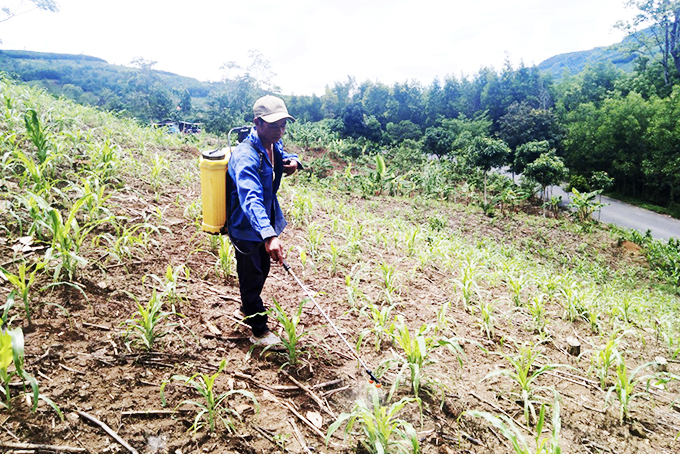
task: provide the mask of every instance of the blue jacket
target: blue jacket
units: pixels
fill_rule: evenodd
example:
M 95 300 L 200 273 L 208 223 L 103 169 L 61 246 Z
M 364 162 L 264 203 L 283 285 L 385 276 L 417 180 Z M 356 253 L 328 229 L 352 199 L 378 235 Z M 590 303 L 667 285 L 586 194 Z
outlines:
M 233 239 L 260 242 L 270 237 L 277 236 L 283 231 L 287 224 L 278 202 L 276 195 L 279 188 L 283 172 L 283 161 L 290 159 L 298 161 L 297 155 L 285 153 L 282 140 L 274 144 L 274 164 L 270 162 L 268 154 L 260 141 L 254 126 L 248 137 L 233 150 L 228 165 L 228 172 L 230 179 L 228 225 L 229 234 Z

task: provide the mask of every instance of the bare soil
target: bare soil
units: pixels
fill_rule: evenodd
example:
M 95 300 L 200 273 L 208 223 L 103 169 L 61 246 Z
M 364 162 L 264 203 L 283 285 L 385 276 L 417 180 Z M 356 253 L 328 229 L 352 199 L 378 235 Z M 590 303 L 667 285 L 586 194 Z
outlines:
M 63 421 L 42 401 L 34 414 L 23 397 L 15 398 L 13 411 L 0 411 L 0 452 L 53 452 L 59 447 L 73 447 L 91 453 L 112 453 L 129 451 L 100 426 L 83 415 L 96 417 L 139 453 L 259 453 L 284 452 L 275 442 L 283 439 L 288 452 L 303 452 L 302 441 L 315 452 L 354 452 L 358 440 L 344 437 L 340 429 L 327 446 L 322 437 L 339 413 L 350 411 L 357 398 L 366 398 L 371 385 L 356 360 L 312 304 L 305 304 L 300 329 L 310 333 L 301 340 L 305 351 L 301 366 L 284 366 L 285 354 L 250 352 L 249 332 L 232 316 L 240 301 L 235 276 L 226 278 L 215 270 L 216 253 L 210 249 L 208 238 L 185 215 L 183 202 L 196 199 L 200 187 L 166 187 L 158 199 L 142 184 L 129 180 L 116 198 L 117 214 L 139 219 L 165 209 L 161 224 L 170 230 L 155 238 L 159 244 L 121 264 L 93 248 L 85 254 L 90 265 L 80 269 L 76 280 L 83 292 L 66 285 L 35 293 L 32 300 L 36 311 L 32 327 L 24 323 L 27 368 L 40 382 L 40 392 L 58 404 L 66 417 Z M 416 404 L 405 407 L 399 417 L 410 421 L 419 433 L 423 453 L 482 453 L 513 452 L 507 440 L 483 421 L 462 414 L 473 409 L 510 416 L 523 424 L 521 405 L 507 397 L 512 384 L 503 377 L 482 381 L 485 376 L 505 363 L 494 352 L 511 351 L 507 339 L 536 340 L 526 315 L 514 311 L 504 285 L 490 285 L 486 290 L 496 304 L 498 316 L 495 339 L 487 340 L 474 317 L 460 305 L 450 306 L 451 332 L 462 341 L 465 354 L 461 368 L 454 356 L 437 352 L 431 371 L 448 385 L 443 400 L 425 396 L 422 425 Z M 680 414 L 670 405 L 678 396 L 676 383 L 636 400 L 632 420 L 620 423 L 615 407 L 605 405 L 605 394 L 590 374 L 587 354 L 581 360 L 567 353 L 566 337 L 575 336 L 585 348 L 603 343 L 584 322 L 570 323 L 561 319 L 561 308 L 549 307 L 549 339 L 543 344 L 548 361 L 572 366 L 541 375 L 540 385 L 554 387 L 562 397 L 562 453 L 678 453 L 675 437 L 680 430 Z M 614 270 L 645 265 L 636 252 L 620 247 L 604 230 L 585 235 L 563 226 L 562 220 L 546 221 L 530 215 L 489 218 L 474 210 L 452 204 L 435 205 L 418 200 L 377 196 L 366 201 L 355 195 L 329 193 L 329 197 L 386 219 L 400 217 L 411 220 L 432 214 L 446 218 L 451 235 L 461 235 L 473 242 L 480 240 L 527 245 L 541 262 L 555 260 L 540 254 L 541 249 L 557 248 L 566 255 L 597 254 Z M 398 311 L 413 329 L 435 321 L 437 308 L 458 292 L 448 275 L 434 266 L 414 273 L 415 261 L 396 249 L 377 250 L 372 238 L 365 238 L 362 261 L 373 267 L 382 262 L 395 266 L 401 278 Z M 137 312 L 135 297 L 144 305 L 157 285 L 152 274 L 162 279 L 168 265 L 186 265 L 191 272 L 178 289 L 185 299 L 175 307 L 184 317 L 173 317 L 166 329 L 178 335 L 165 336 L 151 353 L 127 342 L 125 322 Z M 307 227 L 290 225 L 283 237 L 293 269 L 353 344 L 368 320 L 347 309 L 344 266 L 333 277 L 321 262 L 303 270 L 295 250 L 305 246 Z M 215 384 L 217 391 L 248 390 L 257 398 L 258 409 L 244 396 L 229 397 L 228 406 L 239 411 L 242 421 L 233 418 L 235 433 L 224 429 L 191 431 L 197 407 L 179 402 L 201 399 L 194 390 L 173 380 L 165 389 L 167 405 L 162 405 L 159 388 L 174 375 L 214 374 L 223 359 L 228 365 Z M 291 315 L 306 296 L 281 266 L 274 266 L 263 293 L 264 301 L 277 300 Z M 627 339 L 626 356 L 640 365 L 666 352 L 651 332 L 640 331 L 640 337 Z M 377 353 L 369 340 L 361 351 L 362 359 L 373 368 L 391 356 L 392 345 L 387 341 Z M 12 261 L 17 240 L 8 236 L 0 244 L 0 263 Z M 366 293 L 375 301 L 381 301 L 380 288 L 367 282 Z M 327 403 L 325 410 L 284 371 Z M 314 430 L 302 418 L 309 420 L 320 414 L 322 428 Z M 321 223 L 329 215 L 315 206 L 313 218 Z M 12 442 L 53 446 L 10 448 Z M 0 300 L 4 301 L 11 288 L 6 283 L 0 287 Z M 395 400 L 408 395 L 409 386 L 403 386 Z M 670 362 L 670 372 L 678 373 L 678 363 Z M 281 201 L 286 209 L 289 202 L 285 190 Z M 387 395 L 388 382 L 380 392 Z M 195 159 L 185 152 L 183 159 Z

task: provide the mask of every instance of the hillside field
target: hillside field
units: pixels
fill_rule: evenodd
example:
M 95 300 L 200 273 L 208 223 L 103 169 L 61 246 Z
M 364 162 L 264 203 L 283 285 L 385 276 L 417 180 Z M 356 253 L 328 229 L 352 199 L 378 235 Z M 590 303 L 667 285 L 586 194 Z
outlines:
M 373 169 L 330 152 L 330 144 L 289 139 L 287 145 L 311 168 L 285 180 L 278 197 L 290 224 L 282 237 L 292 269 L 354 347 L 351 352 L 284 268 L 274 264 L 262 296 L 271 309 L 270 326 L 292 345 L 284 354 L 250 349 L 247 331 L 233 314 L 240 303 L 233 254 L 227 238 L 201 232 L 199 152 L 217 146 L 217 138 L 170 135 L 0 79 L 4 101 L 0 107 L 0 268 L 0 302 L 8 331 L 24 333 L 24 375 L 14 373 L 18 357 L 8 363 L 7 344 L 0 335 L 0 380 L 9 372 L 9 408 L 0 409 L 0 452 L 174 453 L 372 452 L 473 453 L 673 453 L 679 450 L 680 414 L 677 354 L 680 348 L 677 292 L 656 282 L 639 250 L 609 227 L 576 223 L 563 214 L 545 216 L 529 204 L 488 216 L 477 206 L 477 190 L 461 182 L 455 196 L 431 197 L 416 185 L 390 196 L 387 190 L 358 191 Z M 382 381 L 381 389 L 369 383 L 355 351 Z M 36 380 L 41 398 L 33 412 L 34 395 L 27 383 Z M 215 411 L 202 412 L 214 396 L 221 396 Z

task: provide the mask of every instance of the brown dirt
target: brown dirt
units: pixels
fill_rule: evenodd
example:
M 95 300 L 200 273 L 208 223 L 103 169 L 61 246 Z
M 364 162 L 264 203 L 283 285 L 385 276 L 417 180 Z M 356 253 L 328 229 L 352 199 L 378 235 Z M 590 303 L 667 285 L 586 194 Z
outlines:
M 33 327 L 24 325 L 27 369 L 40 381 L 40 392 L 58 404 L 66 416 L 64 422 L 42 401 L 34 414 L 22 398 L 14 399 L 14 410 L 0 412 L 0 443 L 17 442 L 83 448 L 91 453 L 126 452 L 101 427 L 82 418 L 78 411 L 97 417 L 140 453 L 258 453 L 281 452 L 272 442 L 277 435 L 287 434 L 287 450 L 303 453 L 293 428 L 294 424 L 315 452 L 351 452 L 357 440 L 343 439 L 340 431 L 330 447 L 294 414 L 320 413 L 323 418 L 322 434 L 334 420 L 281 372 L 284 355 L 249 353 L 248 334 L 231 315 L 238 305 L 238 288 L 234 277 L 224 279 L 214 269 L 215 257 L 207 238 L 173 201 L 197 198 L 197 188 L 167 188 L 157 203 L 145 188 L 128 182 L 129 193 L 138 195 L 120 201 L 118 214 L 138 218 L 165 209 L 161 224 L 172 231 L 156 238 L 159 244 L 123 263 L 109 260 L 93 249 L 86 254 L 91 264 L 76 277 L 84 293 L 65 285 L 33 294 L 33 304 L 37 307 Z M 508 351 L 507 339 L 536 339 L 527 329 L 528 316 L 513 311 L 505 286 L 495 283 L 484 290 L 497 304 L 498 316 L 495 341 L 486 340 L 473 316 L 460 305 L 450 307 L 451 333 L 465 342 L 462 368 L 453 356 L 438 352 L 430 371 L 448 385 L 443 403 L 427 397 L 421 426 L 416 405 L 407 406 L 400 416 L 415 424 L 424 453 L 470 452 L 475 453 L 512 452 L 507 441 L 482 420 L 460 415 L 471 409 L 507 414 L 522 422 L 521 407 L 507 396 L 511 384 L 503 377 L 482 382 L 482 378 L 502 364 L 500 357 L 491 352 Z M 561 309 L 555 306 L 549 310 L 549 337 L 544 350 L 551 363 L 569 364 L 576 369 L 555 371 L 540 378 L 540 385 L 554 387 L 562 397 L 562 452 L 665 453 L 678 452 L 677 435 L 680 419 L 668 406 L 677 396 L 677 385 L 671 385 L 671 393 L 657 388 L 649 399 L 637 399 L 632 421 L 620 424 L 613 408 L 606 408 L 604 394 L 588 374 L 588 358 L 576 359 L 566 353 L 565 337 L 575 336 L 584 344 L 601 342 L 584 323 L 567 323 L 560 317 Z M 458 205 L 449 205 L 437 211 L 453 234 L 470 239 L 520 244 L 531 242 L 537 260 L 549 262 L 555 258 L 541 255 L 541 250 L 561 246 L 560 254 L 598 253 L 615 269 L 641 266 L 603 231 L 595 235 L 581 235 L 557 219 L 551 226 L 527 216 L 488 218 Z M 306 304 L 301 321 L 309 335 L 302 339 L 305 352 L 301 366 L 283 368 L 308 387 L 337 380 L 341 381 L 313 391 L 318 394 L 339 388 L 325 400 L 336 415 L 350 410 L 356 398 L 365 397 L 370 386 L 356 361 L 312 305 Z M 364 239 L 363 262 L 374 267 L 382 261 L 396 266 L 401 280 L 398 311 L 413 329 L 435 320 L 436 308 L 458 292 L 445 272 L 434 266 L 413 273 L 416 262 L 395 249 L 377 249 L 372 238 Z M 168 265 L 186 265 L 191 273 L 179 289 L 186 301 L 176 307 L 184 317 L 172 320 L 182 325 L 166 328 L 182 336 L 163 338 L 153 353 L 126 344 L 124 323 L 138 310 L 133 296 L 146 303 L 156 282 L 149 275 L 163 277 Z M 183 399 L 198 400 L 196 392 L 174 381 L 166 387 L 167 407 L 162 407 L 159 386 L 174 374 L 215 373 L 222 359 L 228 366 L 216 381 L 217 390 L 248 390 L 256 396 L 260 411 L 254 412 L 249 400 L 236 395 L 228 404 L 242 412 L 243 422 L 235 421 L 237 431 L 188 431 L 196 414 L 195 407 L 183 404 L 175 415 L 161 412 L 174 409 Z M 283 237 L 295 272 L 317 296 L 317 300 L 353 342 L 368 320 L 347 308 L 345 284 L 347 264 L 333 277 L 320 259 L 316 269 L 302 269 L 294 249 L 305 244 L 306 226 L 290 226 Z M 370 200 L 334 193 L 329 198 L 385 218 L 435 215 L 430 204 L 419 200 L 377 197 Z M 281 267 L 274 265 L 263 294 L 265 302 L 276 298 L 290 315 L 305 295 Z M 665 353 L 662 346 L 647 332 L 641 338 L 627 338 L 627 355 L 639 364 Z M 363 360 L 374 368 L 391 354 L 392 345 L 386 341 L 378 353 L 367 342 L 361 352 Z M 365 291 L 376 303 L 382 299 L 379 287 L 365 278 Z M 1 263 L 10 261 L 15 240 L 10 238 L 0 249 Z M 314 218 L 320 222 L 329 215 L 315 206 Z M 9 285 L 0 286 L 0 301 L 9 293 Z M 407 387 L 402 387 L 398 397 L 408 396 Z M 671 372 L 678 373 L 677 363 L 670 363 Z

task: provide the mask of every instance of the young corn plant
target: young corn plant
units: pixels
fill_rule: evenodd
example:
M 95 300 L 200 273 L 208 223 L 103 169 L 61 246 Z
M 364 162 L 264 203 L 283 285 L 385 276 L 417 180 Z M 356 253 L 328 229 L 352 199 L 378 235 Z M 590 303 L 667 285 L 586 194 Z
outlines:
M 531 297 L 528 303 L 527 308 L 532 318 L 533 324 L 533 329 L 535 333 L 542 335 L 546 334 L 546 330 L 547 322 L 546 317 L 547 311 L 545 299 L 543 294 L 539 294 Z
M 200 428 L 207 426 L 209 433 L 215 432 L 217 423 L 221 421 L 226 431 L 236 432 L 231 416 L 235 417 L 240 420 L 240 415 L 236 410 L 229 408 L 226 404 L 228 398 L 235 395 L 242 395 L 252 401 L 256 412 L 259 411 L 259 405 L 255 397 L 251 392 L 239 389 L 217 394 L 215 388 L 216 379 L 226 369 L 226 360 L 222 360 L 216 373 L 211 375 L 203 373 L 197 373 L 189 377 L 182 375 L 173 375 L 169 380 L 181 382 L 192 387 L 203 399 L 202 401 L 188 400 L 181 401 L 176 408 L 186 405 L 196 406 L 198 410 L 191 428 L 196 433 Z M 161 385 L 160 392 L 162 404 L 166 405 L 164 390 L 170 381 L 166 381 Z
M 591 358 L 591 371 L 594 371 L 600 382 L 600 386 L 603 391 L 607 389 L 607 383 L 610 369 L 621 361 L 621 356 L 617 349 L 619 341 L 619 337 L 611 337 L 603 347 L 603 348 L 594 352 Z
M 478 321 L 482 333 L 489 339 L 493 339 L 495 334 L 495 322 L 493 301 L 487 300 L 480 302 L 480 317 Z
M 50 145 L 48 133 L 42 125 L 36 111 L 32 109 L 28 109 L 25 114 L 24 117 L 26 133 L 30 140 L 37 149 L 37 156 L 40 164 L 45 163 L 48 157 Z
M 525 420 L 529 424 L 536 420 L 535 404 L 540 402 L 537 399 L 540 392 L 551 390 L 551 388 L 544 386 L 535 386 L 535 382 L 540 376 L 549 371 L 562 367 L 570 367 L 565 365 L 548 363 L 544 365 L 539 365 L 537 360 L 545 358 L 539 345 L 526 344 L 520 347 L 520 352 L 516 355 L 508 355 L 501 353 L 500 354 L 505 360 L 509 362 L 511 369 L 501 369 L 495 370 L 488 374 L 482 379 L 484 381 L 499 376 L 503 376 L 510 379 L 517 387 L 518 391 L 512 391 L 510 394 L 522 402 Z
M 55 410 L 55 411 L 63 422 L 63 417 L 62 413 L 56 404 L 44 395 L 40 394 L 38 384 L 35 378 L 30 374 L 24 370 L 24 338 L 22 329 L 18 327 L 11 330 L 4 328 L 0 334 L 0 381 L 2 385 L 0 390 L 4 395 L 4 401 L 0 402 L 1 406 L 11 411 L 12 405 L 12 396 L 10 392 L 10 382 L 15 376 L 21 379 L 24 383 L 24 391 L 27 382 L 30 385 L 32 393 L 32 411 L 35 412 L 38 405 L 38 400 L 43 400 Z M 10 368 L 11 364 L 15 367 Z
M 150 352 L 154 350 L 159 340 L 173 333 L 183 344 L 183 340 L 179 334 L 171 331 L 172 328 L 178 325 L 165 323 L 168 318 L 174 315 L 179 315 L 174 312 L 162 311 L 163 302 L 154 288 L 150 299 L 145 306 L 136 299 L 138 309 L 133 318 L 127 320 L 122 323 L 128 326 L 125 335 L 126 344 L 140 345 L 145 351 Z M 127 341 L 131 334 L 135 334 L 134 339 Z
M 347 295 L 347 300 L 351 309 L 356 309 L 361 304 L 361 300 L 365 298 L 365 296 L 359 285 L 361 280 L 362 271 L 359 264 L 355 264 L 351 269 L 350 273 L 345 276 L 345 287 Z
M 325 255 L 328 260 L 329 264 L 329 273 L 332 278 L 337 274 L 340 264 L 341 257 L 343 253 L 343 250 L 335 244 L 334 240 L 331 240 L 328 251 Z
M 614 393 L 617 399 L 619 407 L 619 421 L 622 423 L 629 419 L 632 401 L 641 396 L 648 394 L 650 382 L 654 377 L 653 375 L 636 376 L 642 371 L 650 366 L 655 364 L 655 362 L 649 362 L 641 365 L 629 374 L 626 366 L 625 359 L 621 356 L 616 366 L 616 381 L 607 392 L 605 401 L 610 402 L 612 393 Z M 636 392 L 635 389 L 645 381 L 647 386 L 644 386 L 644 391 Z
M 388 408 L 381 404 L 379 394 L 375 389 L 371 388 L 371 402 L 367 403 L 362 400 L 357 400 L 351 412 L 341 414 L 329 428 L 326 437 L 326 445 L 330 440 L 331 436 L 344 424 L 344 433 L 355 438 L 357 433 L 352 430 L 359 424 L 363 437 L 359 441 L 364 450 L 370 454 L 383 454 L 387 453 L 404 454 L 417 454 L 421 452 L 417 433 L 411 424 L 404 420 L 397 417 L 399 412 L 408 404 L 415 400 L 411 398 L 404 398 L 393 404 Z
M 32 323 L 32 312 L 29 295 L 38 273 L 46 266 L 45 262 L 40 261 L 29 265 L 25 262 L 20 263 L 16 276 L 4 268 L 0 267 L 0 277 L 3 277 L 11 283 L 14 289 L 10 294 L 13 300 L 15 295 L 19 295 L 23 303 L 26 316 L 29 327 Z
M 179 281 L 182 276 L 188 280 L 190 273 L 189 268 L 182 264 L 179 265 L 174 268 L 169 263 L 163 280 L 154 274 L 148 275 L 159 284 L 161 288 L 158 290 L 161 292 L 158 299 L 166 298 L 171 305 L 171 312 L 176 313 L 176 305 L 178 306 L 182 303 L 187 301 L 186 297 L 187 296 L 180 291 L 180 285 Z M 144 282 L 145 275 L 142 282 Z
M 215 265 L 216 270 L 222 273 L 223 277 L 226 279 L 233 275 L 236 265 L 236 261 L 233 246 L 228 238 L 224 236 L 219 236 L 219 243 L 218 256 Z
M 298 330 L 302 312 L 306 300 L 301 301 L 295 314 L 290 318 L 277 300 L 273 299 L 274 306 L 267 309 L 267 314 L 279 322 L 283 328 L 283 336 L 280 336 L 281 342 L 285 348 L 285 352 L 287 356 L 287 361 L 280 367 L 291 366 L 295 366 L 301 362 L 301 356 L 305 353 L 300 344 L 300 340 L 309 333 L 305 331 L 299 333 Z M 262 350 L 261 354 L 268 350 L 271 347 L 267 347 Z M 252 347 L 249 354 L 253 349 Z
M 531 280 L 527 274 L 521 273 L 518 275 L 506 275 L 505 280 L 507 286 L 510 291 L 512 300 L 517 308 L 523 306 L 523 295 L 526 290 L 531 284 Z
M 321 252 L 321 243 L 323 239 L 323 231 L 319 224 L 315 222 L 310 222 L 307 226 L 307 236 L 306 241 L 307 247 L 307 251 L 310 258 L 313 262 L 316 262 Z
M 47 220 L 43 221 L 45 226 L 52 233 L 51 245 L 45 253 L 45 262 L 56 262 L 54 270 L 54 280 L 57 281 L 62 274 L 68 282 L 73 282 L 78 267 L 87 264 L 87 260 L 80 255 L 82 246 L 90 232 L 96 228 L 103 221 L 91 221 L 81 226 L 78 222 L 76 217 L 82 206 L 86 203 L 89 196 L 84 196 L 73 204 L 65 221 L 59 211 L 53 208 L 47 212 Z
M 385 361 L 380 365 L 380 369 L 390 368 L 393 364 L 397 364 L 398 372 L 388 395 L 389 402 L 400 386 L 404 376 L 408 374 L 415 399 L 421 409 L 422 417 L 422 401 L 420 396 L 422 390 L 432 394 L 432 388 L 437 388 L 442 395 L 445 387 L 441 382 L 431 375 L 427 369 L 437 362 L 432 354 L 438 347 L 445 347 L 455 355 L 462 367 L 463 351 L 456 339 L 439 338 L 434 336 L 426 336 L 433 326 L 428 324 L 424 325 L 415 333 L 411 333 L 402 316 L 398 316 L 398 322 L 395 326 L 394 342 L 400 349 L 399 353 L 393 352 L 395 358 Z
M 393 296 L 399 292 L 399 280 L 397 276 L 396 266 L 388 263 L 383 260 L 379 265 L 380 276 L 384 291 L 387 297 L 388 301 L 392 301 Z
M 367 304 L 360 309 L 360 314 L 368 318 L 372 326 L 366 328 L 360 332 L 357 342 L 357 354 L 361 348 L 364 340 L 368 336 L 372 334 L 375 339 L 375 352 L 380 351 L 384 338 L 392 339 L 394 328 L 394 319 L 392 312 L 396 305 L 394 304 L 379 306 L 369 301 Z
M 549 436 L 541 438 L 545 422 L 546 410 L 547 404 L 542 404 L 537 423 L 534 437 L 535 447 L 530 445 L 523 433 L 516 425 L 511 418 L 504 415 L 499 417 L 486 412 L 482 412 L 474 410 L 467 411 L 466 414 L 474 417 L 483 418 L 499 431 L 510 443 L 515 454 L 561 454 L 560 440 L 561 422 L 559 397 L 556 393 L 552 406 L 552 429 Z

